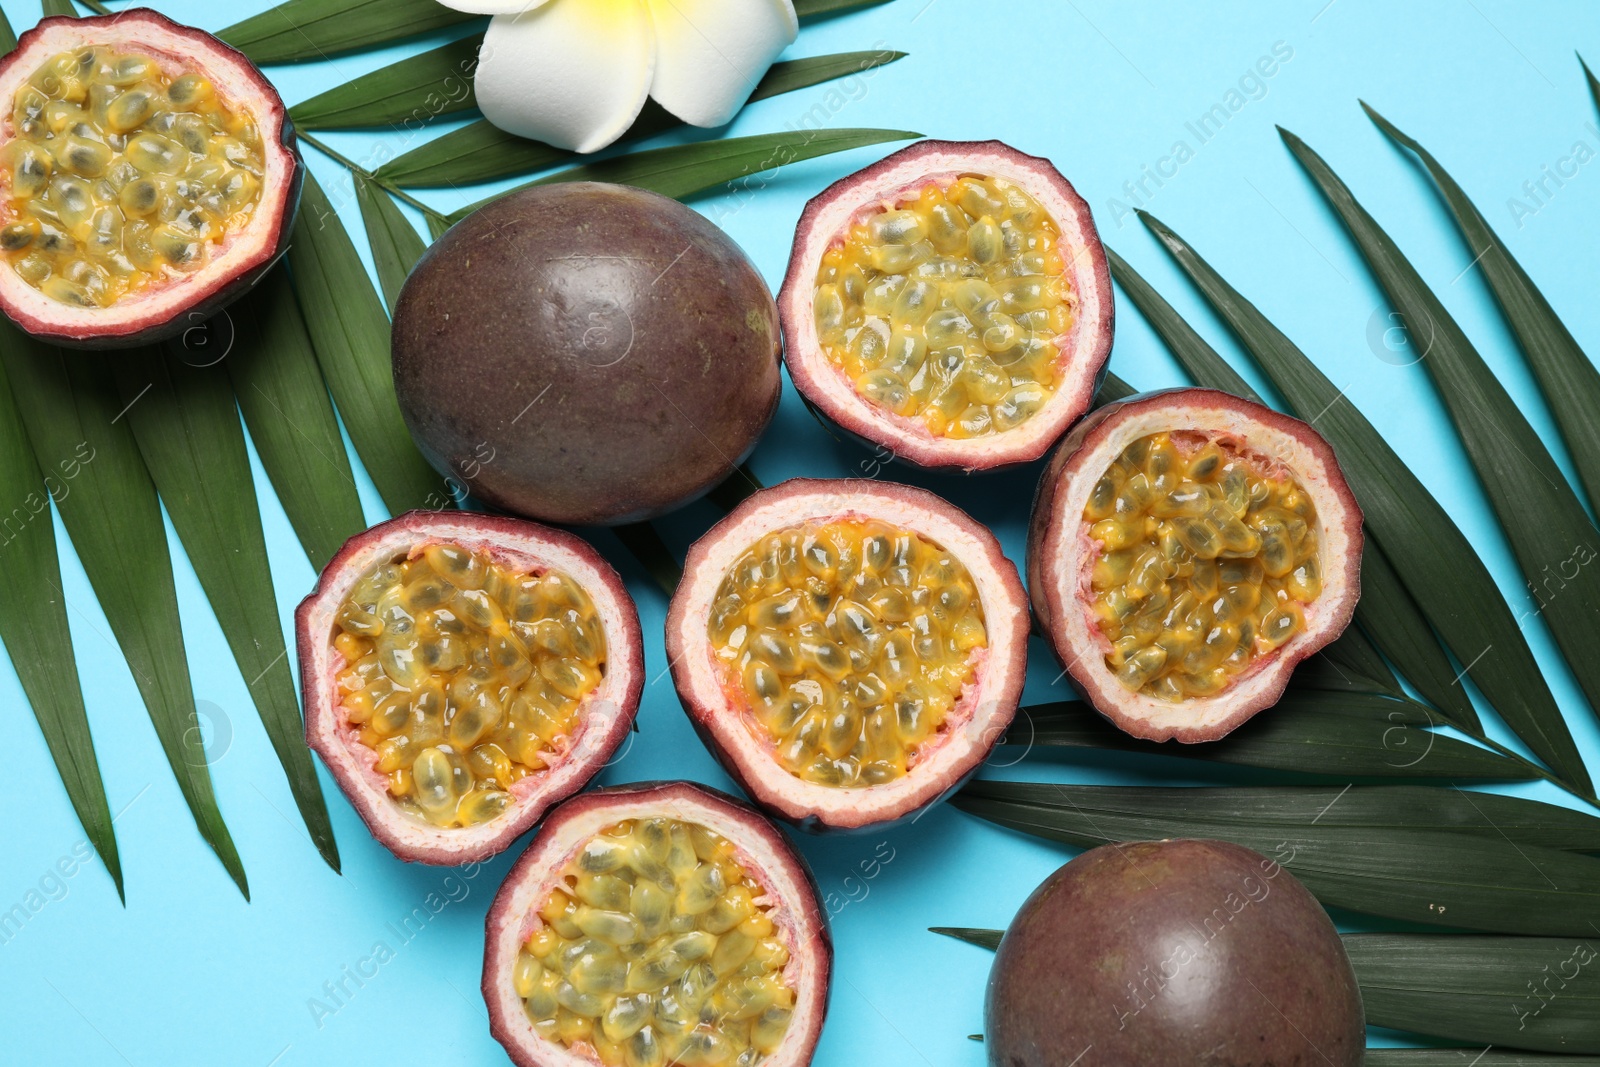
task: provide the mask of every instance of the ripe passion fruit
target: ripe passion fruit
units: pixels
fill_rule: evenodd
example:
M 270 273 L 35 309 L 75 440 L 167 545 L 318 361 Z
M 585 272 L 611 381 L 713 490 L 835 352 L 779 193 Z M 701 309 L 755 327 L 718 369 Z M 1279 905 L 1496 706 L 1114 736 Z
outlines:
M 1036 460 L 1089 408 L 1110 354 L 1114 301 L 1107 261 L 1087 205 L 1053 165 L 997 142 L 923 141 L 830 186 L 807 205 L 799 225 L 780 300 L 788 368 L 798 390 L 839 426 L 911 463 L 934 468 L 988 470 Z
M 537 519 L 566 524 L 611 524 L 647 519 L 687 503 L 724 479 L 749 455 L 777 408 L 780 384 L 777 309 L 763 279 L 736 244 L 707 219 L 672 199 L 630 187 L 582 182 L 529 188 L 503 197 L 469 216 L 433 244 L 407 280 L 395 310 L 392 351 L 395 382 L 403 414 L 423 454 L 444 475 L 465 480 L 474 494 L 500 508 Z
M 1021 581 L 992 534 L 956 507 L 921 489 L 876 481 L 795 479 L 752 495 L 692 546 L 668 613 L 666 642 L 673 677 L 686 712 L 714 755 L 761 808 L 807 829 L 853 829 L 905 818 L 936 801 L 975 771 L 1014 716 L 1023 684 L 1028 623 Z
M 154 342 L 196 324 L 247 290 L 286 248 L 303 176 L 283 102 L 269 81 L 240 53 L 203 31 L 182 26 L 153 11 L 137 8 L 102 17 L 45 19 L 22 35 L 18 47 L 0 60 L 0 99 L 10 106 L 0 136 L 0 308 L 25 331 L 58 344 L 85 347 L 115 347 Z
M 1364 1057 L 1365 1027 L 1360 990 L 1337 930 L 1313 896 L 1278 863 L 1240 846 L 1221 841 L 1175 840 L 1101 846 L 1075 858 L 1048 878 L 1026 901 L 1001 941 L 991 972 L 985 1006 L 985 1048 L 994 1067 L 1060 1067 L 1078 1060 L 1106 1067 L 1207 1064 L 1317 1065 L 1357 1067 Z
M 553 812 L 510 872 L 487 914 L 482 988 L 494 1035 L 520 1067 L 690 1067 L 795 1067 L 810 1063 L 826 1013 L 831 971 L 831 941 L 809 869 L 781 832 L 760 814 L 723 793 L 687 781 L 602 788 L 568 800 Z
M 1351 618 L 1358 597 L 1363 518 L 1330 446 L 1309 425 L 1249 401 L 1210 389 L 1179 389 L 1145 394 L 1103 407 L 1074 427 L 1042 474 L 1030 525 L 1029 594 L 1042 627 L 1076 685 L 1097 710 L 1130 735 L 1154 740 L 1205 741 L 1218 739 L 1279 698 L 1295 665 L 1340 635 Z
M 554 804 L 582 788 L 608 760 L 633 722 L 643 684 L 642 645 L 636 610 L 618 575 L 592 548 L 572 535 L 521 520 L 473 513 L 414 512 L 379 525 L 349 540 L 296 611 L 296 629 L 308 738 L 375 837 L 403 860 L 447 865 L 480 860 L 504 849 Z

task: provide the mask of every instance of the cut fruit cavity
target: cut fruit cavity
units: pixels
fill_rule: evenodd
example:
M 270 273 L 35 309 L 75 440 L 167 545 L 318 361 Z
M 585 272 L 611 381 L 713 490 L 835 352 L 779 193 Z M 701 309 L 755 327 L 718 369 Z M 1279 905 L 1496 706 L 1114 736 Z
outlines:
M 668 654 L 684 708 L 715 755 L 762 808 L 809 829 L 851 828 L 900 819 L 932 803 L 974 770 L 1010 722 L 1021 690 L 1027 623 L 1021 584 L 990 532 L 949 504 L 922 490 L 875 481 L 798 479 L 754 494 L 692 547 L 667 619 Z
M 1104 254 L 1085 203 L 1051 164 L 998 143 L 924 142 L 911 146 L 835 184 L 810 202 L 801 221 L 779 302 L 791 375 L 802 394 L 839 425 L 909 462 L 932 467 L 991 469 L 1037 459 L 1088 407 L 1110 351 L 1113 300 Z
M 578 789 L 604 764 L 628 731 L 643 684 L 637 615 L 618 577 L 591 548 L 570 535 L 523 521 L 479 514 L 415 512 L 373 528 L 348 542 L 296 614 L 309 738 L 377 837 L 404 859 L 456 863 L 493 854 L 534 823 L 547 807 Z
M 58 343 L 102 347 L 147 343 L 192 327 L 244 291 L 282 252 L 298 200 L 301 172 L 283 105 L 275 90 L 244 57 L 211 36 L 138 8 L 106 18 L 48 18 L 22 36 L 18 49 L 0 61 L 0 96 L 9 106 L 0 137 L 0 305 L 25 330 Z
M 1029 589 L 1035 610 L 1059 658 L 1086 699 L 1127 733 L 1154 740 L 1216 740 L 1278 699 L 1294 666 L 1340 635 L 1359 597 L 1361 515 L 1329 445 L 1306 424 L 1240 398 L 1208 389 L 1179 389 L 1141 395 L 1100 409 L 1073 429 L 1046 467 L 1035 502 L 1029 541 Z

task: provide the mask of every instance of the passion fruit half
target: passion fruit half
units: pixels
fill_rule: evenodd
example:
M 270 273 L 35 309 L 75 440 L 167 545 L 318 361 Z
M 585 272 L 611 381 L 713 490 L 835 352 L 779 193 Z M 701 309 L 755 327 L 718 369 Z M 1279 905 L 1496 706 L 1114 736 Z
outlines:
M 1025 902 L 999 945 L 986 992 L 985 1046 L 993 1067 L 1060 1067 L 1077 1059 L 1107 1067 L 1208 1064 L 1315 1065 L 1358 1067 L 1364 1057 L 1365 1027 L 1360 989 L 1336 928 L 1311 893 L 1278 863 L 1239 845 L 1218 841 L 1176 840 L 1102 846 L 1082 854 L 1051 875 Z
M 548 817 L 501 887 L 487 915 L 482 988 L 494 1035 L 519 1067 L 664 1067 L 675 1064 L 715 1067 L 795 1067 L 810 1063 L 826 1013 L 832 962 L 831 940 L 810 871 L 780 830 L 753 809 L 716 790 L 688 782 L 661 782 L 594 790 L 567 801 Z
M 591 547 L 570 534 L 516 519 L 474 513 L 414 511 L 355 536 L 335 556 L 295 615 L 308 739 L 375 837 L 403 860 L 446 865 L 481 860 L 504 849 L 554 804 L 582 788 L 609 759 L 634 720 L 643 683 L 642 643 L 635 607 L 617 574 Z
M 652 518 L 688 502 L 727 478 L 753 449 L 776 411 L 781 385 L 777 312 L 767 285 L 743 251 L 710 221 L 677 201 L 640 189 L 589 181 L 531 187 L 502 197 L 464 219 L 430 247 L 402 288 L 395 311 L 392 350 L 395 383 L 402 413 L 421 451 L 443 475 L 465 480 L 474 494 L 506 511 L 561 524 L 617 524 Z
M 1343 632 L 1358 600 L 1363 518 L 1329 444 L 1307 424 L 1241 398 L 1210 389 L 1178 389 L 1141 395 L 1102 407 L 1075 427 L 1045 467 L 1035 501 L 1029 540 L 1029 585 L 1033 606 L 1059 658 L 1086 699 L 1124 732 L 1147 739 L 1195 742 L 1219 739 L 1279 698 L 1295 666 Z
M 692 546 L 668 613 L 666 642 L 672 673 L 685 710 L 712 752 L 759 806 L 806 829 L 853 829 L 909 817 L 959 785 L 985 758 L 1014 715 L 1023 685 L 1028 621 L 1021 581 L 992 534 L 956 507 L 923 490 L 870 480 L 795 479 L 752 495 Z
M 0 309 L 25 331 L 54 343 L 84 347 L 116 347 L 154 342 L 196 324 L 246 291 L 286 248 L 303 179 L 291 125 L 277 91 L 246 57 L 204 31 L 178 24 L 152 10 L 137 8 L 102 17 L 43 19 L 0 62 L 0 98 L 7 106 L 0 130 Z
M 932 468 L 988 470 L 1036 460 L 1089 408 L 1111 351 L 1114 302 L 1107 261 L 1087 204 L 1051 163 L 996 142 L 922 141 L 832 185 L 807 205 L 800 222 L 779 301 L 790 377 L 805 397 L 839 426 L 911 463 Z

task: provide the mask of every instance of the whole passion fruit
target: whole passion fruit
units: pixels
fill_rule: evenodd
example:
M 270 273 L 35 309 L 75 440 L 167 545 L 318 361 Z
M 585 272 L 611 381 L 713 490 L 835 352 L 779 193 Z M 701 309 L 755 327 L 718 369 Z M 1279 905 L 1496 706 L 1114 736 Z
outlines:
M 308 740 L 376 838 L 403 860 L 454 865 L 493 856 L 535 823 L 550 806 L 581 789 L 610 758 L 634 720 L 643 683 L 642 645 L 636 610 L 617 573 L 589 546 L 570 534 L 517 519 L 471 513 L 413 511 L 348 540 L 295 613 Z
M 1113 295 L 1106 257 L 1086 203 L 1051 163 L 995 142 L 923 141 L 834 184 L 808 204 L 799 225 L 780 299 L 787 363 L 797 389 L 839 426 L 909 462 L 931 468 L 986 470 L 1037 460 L 1090 407 L 1113 343 Z
M 1178 389 L 1141 395 L 1103 407 L 1077 425 L 1062 443 L 1041 477 L 1031 522 L 1028 559 L 1030 596 L 1043 629 L 1077 687 L 1099 712 L 1129 734 L 1153 740 L 1206 741 L 1218 739 L 1279 699 L 1295 666 L 1343 632 L 1358 600 L 1363 518 L 1330 446 L 1309 425 L 1249 401 L 1210 389 Z
M 302 174 L 285 108 L 276 90 L 244 56 L 203 31 L 182 26 L 151 10 L 136 8 L 101 17 L 43 19 L 0 62 L 0 98 L 8 107 L 0 134 L 0 308 L 25 331 L 58 344 L 86 347 L 115 347 L 153 342 L 197 324 L 248 289 L 285 249 L 298 203 Z
M 810 1063 L 826 1013 L 831 971 L 831 941 L 810 871 L 782 833 L 760 814 L 721 792 L 689 782 L 662 782 L 593 790 L 555 809 L 508 875 L 487 915 L 482 988 L 494 1035 L 520 1067 L 665 1067 L 676 1064 L 716 1067 L 795 1067 Z
M 672 199 L 634 188 L 581 181 L 531 188 L 500 198 L 457 224 L 428 250 L 401 290 L 393 325 L 393 372 L 403 414 L 421 451 L 442 474 L 465 480 L 474 494 L 504 510 L 563 524 L 609 524 L 641 520 L 672 510 L 724 480 L 752 450 L 776 410 L 780 391 L 778 315 L 767 285 L 738 246 L 708 220 Z
M 1278 863 L 1241 846 L 1219 841 L 1177 840 L 1102 846 L 1080 855 L 1050 876 L 1025 902 L 1000 943 L 987 988 L 984 1045 L 994 1067 L 1061 1067 L 1078 1062 L 1104 1067 L 1219 1064 L 1357 1066 L 1363 1060 L 1365 1031 L 1361 994 L 1337 930 L 1312 895 Z
M 924 490 L 876 481 L 796 479 L 752 495 L 692 546 L 668 613 L 666 642 L 672 673 L 685 710 L 712 752 L 759 806 L 808 830 L 853 829 L 909 817 L 955 788 L 980 765 L 1015 714 L 1023 683 L 1028 625 L 1025 597 L 1015 568 L 990 532 L 957 508 Z

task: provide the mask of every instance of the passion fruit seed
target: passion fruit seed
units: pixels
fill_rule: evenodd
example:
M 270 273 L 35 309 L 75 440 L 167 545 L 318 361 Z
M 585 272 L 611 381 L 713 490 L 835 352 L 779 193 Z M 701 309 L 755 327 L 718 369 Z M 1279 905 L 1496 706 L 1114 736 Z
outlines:
M 750 1067 L 778 1048 L 789 1025 L 795 994 L 783 973 L 791 952 L 771 919 L 766 889 L 748 873 L 729 840 L 695 823 L 659 817 L 621 822 L 590 839 L 566 867 L 538 913 L 542 922 L 523 945 L 514 965 L 513 984 L 538 1035 L 569 1047 L 585 1041 L 609 1067 L 723 1067 Z
M 982 606 L 969 572 L 952 554 L 915 533 L 876 521 L 848 521 L 806 524 L 769 534 L 733 562 L 714 597 L 707 628 L 712 647 L 755 716 L 749 726 L 776 747 L 775 756 L 784 769 L 808 782 L 837 787 L 871 786 L 902 777 L 915 759 L 917 747 L 934 735 L 974 674 L 971 653 L 987 642 Z
M 1083 514 L 1091 537 L 1102 549 L 1091 572 L 1092 603 L 1101 633 L 1112 646 L 1105 660 L 1125 688 L 1171 702 L 1216 695 L 1260 657 L 1276 650 L 1304 627 L 1303 608 L 1321 593 L 1316 512 L 1308 494 L 1293 478 L 1271 463 L 1241 453 L 1226 442 L 1188 434 L 1156 433 L 1132 442 L 1094 486 Z
M 355 584 L 339 611 L 333 645 L 344 663 L 337 677 L 342 712 L 377 756 L 376 769 L 389 776 L 389 792 L 403 810 L 438 826 L 471 826 L 496 817 L 511 804 L 511 785 L 555 761 L 577 724 L 580 701 L 603 679 L 606 651 L 604 631 L 589 597 L 571 578 L 554 569 L 538 574 L 515 571 L 456 544 L 435 543 L 414 552 L 408 560 L 375 564 Z
M 215 247 L 249 221 L 260 198 L 265 161 L 261 137 L 248 115 L 229 109 L 203 75 L 190 71 L 171 77 L 153 57 L 90 46 L 49 58 L 15 94 L 12 116 L 13 138 L 0 153 L 0 170 L 10 182 L 9 200 L 0 210 L 0 252 L 19 276 L 57 302 L 82 307 L 110 307 L 128 294 L 204 266 Z
M 1060 383 L 1057 340 L 1071 328 L 1073 299 L 1057 245 L 1061 232 L 1039 203 L 1019 186 L 1000 178 L 964 175 L 942 189 L 935 184 L 853 225 L 843 239 L 824 253 L 813 296 L 817 334 L 827 357 L 853 380 L 856 392 L 875 406 L 903 417 L 920 419 L 935 437 L 965 439 L 1008 431 L 1035 415 Z

